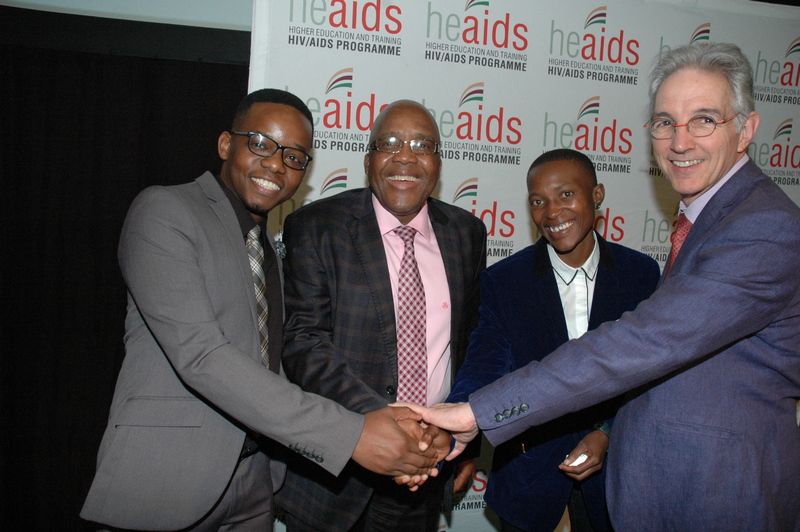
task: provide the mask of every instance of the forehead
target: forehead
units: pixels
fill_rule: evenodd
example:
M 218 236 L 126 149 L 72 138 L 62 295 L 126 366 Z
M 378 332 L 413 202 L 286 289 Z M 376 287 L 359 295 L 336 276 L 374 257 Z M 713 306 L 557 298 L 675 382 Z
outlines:
M 288 105 L 269 102 L 258 102 L 251 106 L 236 126 L 238 128 L 270 135 L 297 136 L 307 136 L 310 140 L 311 134 L 311 125 L 307 118 L 298 110 Z M 296 141 L 303 141 L 307 143 L 307 139 L 296 139 Z
M 695 68 L 685 68 L 678 71 L 666 78 L 656 93 L 654 113 L 670 114 L 706 112 L 715 111 L 723 113 L 730 109 L 732 94 L 728 83 L 723 74 Z
M 557 160 L 543 163 L 535 167 L 529 174 L 527 180 L 529 191 L 533 191 L 546 188 L 559 187 L 566 185 L 573 185 L 589 187 L 593 187 L 593 180 L 588 170 L 581 164 L 573 160 Z
M 374 137 L 392 134 L 402 136 L 418 136 L 439 139 L 437 126 L 426 109 L 413 105 L 402 104 L 392 106 L 386 109 L 376 122 L 372 132 Z

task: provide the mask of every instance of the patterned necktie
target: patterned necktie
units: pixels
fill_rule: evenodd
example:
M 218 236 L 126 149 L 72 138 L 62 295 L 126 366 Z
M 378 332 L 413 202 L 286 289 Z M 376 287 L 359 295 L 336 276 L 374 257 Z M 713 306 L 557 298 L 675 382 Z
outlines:
M 269 359 L 268 355 L 269 337 L 267 322 L 268 316 L 268 305 L 266 297 L 266 285 L 263 267 L 264 255 L 264 251 L 260 241 L 260 227 L 256 225 L 248 232 L 247 236 L 246 245 L 249 257 L 249 261 L 253 276 L 258 317 L 258 327 L 260 335 L 260 355 L 262 363 L 269 368 Z
M 398 382 L 397 399 L 427 406 L 427 365 L 426 330 L 426 306 L 425 293 L 414 252 L 414 239 L 417 232 L 413 227 L 399 226 L 393 230 L 404 242 L 404 252 L 399 271 L 398 290 L 397 340 L 398 354 Z
M 685 215 L 683 212 L 678 216 L 676 230 L 671 237 L 672 246 L 667 266 L 665 270 L 665 277 L 671 268 L 692 226 L 692 224 Z

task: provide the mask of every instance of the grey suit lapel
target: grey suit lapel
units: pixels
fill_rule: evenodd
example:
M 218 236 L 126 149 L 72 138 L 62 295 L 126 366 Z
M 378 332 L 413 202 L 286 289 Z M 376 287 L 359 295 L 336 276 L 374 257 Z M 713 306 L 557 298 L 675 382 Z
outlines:
M 195 180 L 206 195 L 209 206 L 219 221 L 226 237 L 226 241 L 211 244 L 223 251 L 226 247 L 231 250 L 231 255 L 236 261 L 241 282 L 248 299 L 251 315 L 252 323 L 257 323 L 255 293 L 252 287 L 253 279 L 245 247 L 242 231 L 235 213 L 227 197 L 214 176 L 207 172 Z M 256 337 L 256 346 L 258 333 L 257 328 L 253 327 L 253 333 Z

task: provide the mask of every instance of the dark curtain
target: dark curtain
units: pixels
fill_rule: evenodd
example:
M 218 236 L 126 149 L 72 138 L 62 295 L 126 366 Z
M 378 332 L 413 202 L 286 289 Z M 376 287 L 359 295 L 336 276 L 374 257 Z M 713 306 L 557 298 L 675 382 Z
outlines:
M 0 285 L 3 307 L 0 365 L 0 392 L 2 461 L 0 465 L 0 526 L 6 530 L 93 530 L 77 516 L 94 473 L 96 453 L 105 424 L 117 374 L 123 358 L 125 290 L 116 261 L 117 240 L 126 211 L 135 195 L 148 185 L 186 183 L 206 170 L 219 171 L 216 138 L 228 126 L 236 105 L 247 91 L 247 66 L 68 51 L 0 43 L 0 170 L 2 177 L 2 265 Z

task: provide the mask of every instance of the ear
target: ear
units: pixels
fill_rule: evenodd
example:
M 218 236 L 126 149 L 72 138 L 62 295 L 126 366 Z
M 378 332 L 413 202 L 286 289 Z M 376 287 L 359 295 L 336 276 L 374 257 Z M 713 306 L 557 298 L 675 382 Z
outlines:
M 754 137 L 760 124 L 760 115 L 753 110 L 748 117 L 739 134 L 739 141 L 737 147 L 737 152 L 741 153 L 745 151 Z
M 593 197 L 594 203 L 597 209 L 601 205 L 604 199 L 605 195 L 604 184 L 599 184 L 593 188 Z
M 364 156 L 364 169 L 365 175 L 369 176 L 370 160 L 370 151 L 368 151 Z
M 229 157 L 229 153 L 232 136 L 228 131 L 223 131 L 220 135 L 218 139 L 218 153 L 220 157 L 223 161 L 227 161 Z

